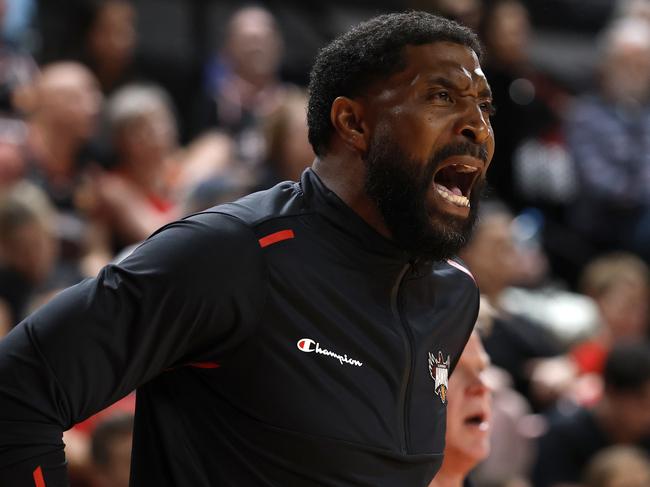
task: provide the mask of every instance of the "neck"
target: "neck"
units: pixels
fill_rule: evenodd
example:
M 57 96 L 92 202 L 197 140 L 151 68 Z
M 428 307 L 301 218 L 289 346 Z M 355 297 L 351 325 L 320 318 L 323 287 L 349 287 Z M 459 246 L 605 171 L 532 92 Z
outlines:
M 365 192 L 365 166 L 361 163 L 337 157 L 328 156 L 326 161 L 320 158 L 315 159 L 312 168 L 327 187 L 332 191 L 349 207 L 379 233 L 386 238 L 391 238 L 391 234 L 378 208 Z

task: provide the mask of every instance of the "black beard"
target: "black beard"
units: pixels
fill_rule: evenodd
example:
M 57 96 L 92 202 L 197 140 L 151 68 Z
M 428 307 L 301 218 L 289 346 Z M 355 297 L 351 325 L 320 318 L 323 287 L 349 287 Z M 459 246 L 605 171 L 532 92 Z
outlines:
M 426 164 L 411 158 L 400 149 L 390 136 L 377 136 L 372 138 L 365 159 L 367 170 L 365 185 L 366 192 L 377 206 L 396 244 L 414 257 L 434 261 L 446 260 L 456 255 L 461 248 L 468 242 L 475 225 L 481 193 L 485 184 L 483 177 L 475 183 L 470 195 L 470 210 L 467 218 L 461 218 L 441 211 L 435 207 L 427 207 L 427 193 L 433 189 L 433 176 L 440 163 L 453 155 L 470 155 L 481 159 L 487 163 L 487 150 L 482 146 L 468 143 L 447 145 L 433 155 Z

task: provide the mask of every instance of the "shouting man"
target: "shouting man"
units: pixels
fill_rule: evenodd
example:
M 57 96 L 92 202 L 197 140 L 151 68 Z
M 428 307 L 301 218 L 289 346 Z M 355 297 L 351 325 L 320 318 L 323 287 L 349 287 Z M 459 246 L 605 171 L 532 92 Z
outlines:
M 65 484 L 62 431 L 137 388 L 131 483 L 135 486 L 427 486 L 443 460 L 448 380 L 475 323 L 480 296 L 470 272 L 453 256 L 468 239 L 477 210 L 479 192 L 495 148 L 489 118 L 493 108 L 489 86 L 479 66 L 480 45 L 474 33 L 455 23 L 423 12 L 383 15 L 352 28 L 321 51 L 311 74 L 308 119 L 310 141 L 318 158 L 298 183 L 289 182 L 186 218 L 160 229 L 120 264 L 106 266 L 97 277 L 65 291 L 14 329 L 0 345 L 0 484 L 16 486 Z

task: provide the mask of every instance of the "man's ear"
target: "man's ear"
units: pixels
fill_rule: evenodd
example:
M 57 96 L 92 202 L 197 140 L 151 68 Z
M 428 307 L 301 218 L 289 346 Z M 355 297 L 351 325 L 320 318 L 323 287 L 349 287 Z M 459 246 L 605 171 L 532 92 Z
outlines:
M 332 104 L 330 115 L 332 123 L 336 132 L 343 142 L 352 150 L 365 154 L 367 150 L 370 133 L 368 125 L 364 115 L 364 107 L 361 102 L 342 96 L 336 98 Z

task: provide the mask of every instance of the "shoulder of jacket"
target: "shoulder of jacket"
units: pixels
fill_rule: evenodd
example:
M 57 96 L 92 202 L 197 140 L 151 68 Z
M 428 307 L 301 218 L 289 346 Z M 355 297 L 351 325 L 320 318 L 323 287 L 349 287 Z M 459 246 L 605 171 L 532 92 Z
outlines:
M 475 278 L 469 268 L 464 262 L 463 260 L 456 256 L 446 260 L 445 264 L 458 272 L 463 274 L 469 277 L 473 283 L 475 287 L 477 287 L 477 283 Z
M 220 205 L 208 209 L 201 213 L 212 213 L 228 215 L 237 219 L 253 228 L 263 222 L 277 218 L 284 218 L 304 213 L 304 198 L 299 184 L 292 182 L 283 182 L 269 189 L 247 195 L 233 202 Z

